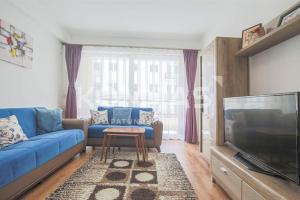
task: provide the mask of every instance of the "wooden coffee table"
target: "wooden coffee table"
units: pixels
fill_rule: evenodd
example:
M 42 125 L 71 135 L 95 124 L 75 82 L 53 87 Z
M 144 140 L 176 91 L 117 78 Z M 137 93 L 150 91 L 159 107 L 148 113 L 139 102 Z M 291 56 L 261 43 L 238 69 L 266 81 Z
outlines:
M 140 152 L 143 156 L 143 160 L 145 163 L 146 158 L 145 139 L 145 129 L 143 128 L 132 128 L 120 127 L 116 128 L 108 128 L 103 131 L 104 135 L 104 141 L 103 139 L 102 149 L 101 160 L 103 160 L 104 153 L 105 155 L 105 161 L 106 163 L 108 151 L 110 150 L 111 142 L 112 138 L 115 137 L 123 137 L 134 138 L 136 147 L 136 150 L 138 162 L 140 162 L 139 155 Z

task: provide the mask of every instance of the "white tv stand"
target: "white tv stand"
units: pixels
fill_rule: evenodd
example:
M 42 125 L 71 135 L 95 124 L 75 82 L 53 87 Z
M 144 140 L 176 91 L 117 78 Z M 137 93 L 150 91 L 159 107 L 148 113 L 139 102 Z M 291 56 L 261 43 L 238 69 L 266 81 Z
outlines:
M 237 200 L 300 200 L 300 187 L 295 183 L 289 181 L 274 177 L 248 170 L 247 167 L 233 157 L 237 152 L 230 147 L 226 146 L 217 146 L 211 148 L 211 159 L 212 175 L 213 181 L 222 187 L 228 194 L 232 199 Z

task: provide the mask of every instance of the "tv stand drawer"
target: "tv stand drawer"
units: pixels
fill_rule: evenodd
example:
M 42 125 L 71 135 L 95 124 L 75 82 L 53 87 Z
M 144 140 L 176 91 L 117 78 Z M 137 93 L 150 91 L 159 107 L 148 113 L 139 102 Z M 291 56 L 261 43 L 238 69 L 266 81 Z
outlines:
M 242 179 L 234 173 L 226 166 L 219 160 L 216 157 L 212 156 L 212 172 L 214 177 L 218 184 L 222 186 L 222 187 L 228 194 L 232 199 L 236 200 L 240 200 L 242 199 L 241 195 L 242 187 Z
M 265 200 L 264 198 L 251 187 L 246 183 L 243 180 L 242 185 L 242 200 Z

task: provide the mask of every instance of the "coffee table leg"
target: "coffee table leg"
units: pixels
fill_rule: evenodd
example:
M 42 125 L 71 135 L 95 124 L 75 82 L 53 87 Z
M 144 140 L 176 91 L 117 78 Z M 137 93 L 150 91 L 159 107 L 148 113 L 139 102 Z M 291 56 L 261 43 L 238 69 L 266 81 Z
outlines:
M 105 163 L 106 163 L 108 152 L 109 150 L 110 152 L 110 147 L 111 143 L 110 145 L 111 141 L 111 137 L 113 136 L 109 135 L 106 137 L 108 137 L 107 140 L 107 145 L 105 157 Z
M 139 135 L 141 143 L 141 147 L 143 158 L 144 163 L 145 161 L 145 150 L 144 143 L 142 135 Z
M 139 152 L 142 156 L 143 149 L 142 151 L 142 137 L 141 139 L 140 135 L 138 135 L 139 148 Z
M 140 162 L 139 157 L 139 143 L 138 139 L 139 141 L 138 137 L 140 136 L 135 136 L 134 139 L 135 137 L 136 150 L 138 162 Z
M 145 137 L 143 133 L 141 137 L 143 138 L 141 138 L 142 142 L 143 157 L 145 163 L 146 160 L 147 158 L 148 160 L 148 155 L 146 159 L 146 157 L 146 153 L 145 142 Z
M 101 160 L 102 162 L 103 158 L 105 149 L 107 136 L 106 136 L 105 132 L 104 135 L 102 147 Z

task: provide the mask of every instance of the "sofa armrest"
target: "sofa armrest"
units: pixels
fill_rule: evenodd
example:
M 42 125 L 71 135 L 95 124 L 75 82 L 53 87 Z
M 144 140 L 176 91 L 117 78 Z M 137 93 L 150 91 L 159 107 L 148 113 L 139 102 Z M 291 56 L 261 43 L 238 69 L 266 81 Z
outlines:
M 66 129 L 82 129 L 84 132 L 84 137 L 85 145 L 86 147 L 87 140 L 88 130 L 88 126 L 89 124 L 88 119 L 64 119 L 62 120 L 63 128 Z
M 93 119 L 89 118 L 87 120 L 86 118 L 87 124 L 88 128 L 91 124 L 92 126 L 92 120 Z
M 162 143 L 163 127 L 163 123 L 161 121 L 157 120 L 153 122 L 152 125 L 152 126 L 154 130 L 154 142 L 156 147 L 160 147 Z

